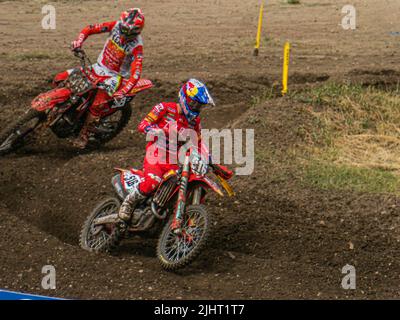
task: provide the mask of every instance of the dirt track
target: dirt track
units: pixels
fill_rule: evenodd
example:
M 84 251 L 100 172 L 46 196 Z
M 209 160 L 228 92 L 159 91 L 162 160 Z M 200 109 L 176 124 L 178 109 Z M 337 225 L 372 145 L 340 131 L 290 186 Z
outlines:
M 79 154 L 66 143 L 48 135 L 46 142 L 0 160 L 0 288 L 49 294 L 40 289 L 41 266 L 52 263 L 57 269 L 57 290 L 51 294 L 64 297 L 91 298 L 197 298 L 393 298 L 399 298 L 400 287 L 398 253 L 400 216 L 399 201 L 396 197 L 321 191 L 301 187 L 290 168 L 268 160 L 269 154 L 278 158 L 290 148 L 304 142 L 296 134 L 298 127 L 311 125 L 304 105 L 289 105 L 285 99 L 276 99 L 266 105 L 251 107 L 251 99 L 280 80 L 282 44 L 287 38 L 293 42 L 290 85 L 298 88 L 330 79 L 340 81 L 351 80 L 377 84 L 397 81 L 397 62 L 397 37 L 389 34 L 400 30 L 396 14 L 400 6 L 395 0 L 366 5 L 364 1 L 352 1 L 359 11 L 358 31 L 344 31 L 340 26 L 342 1 L 303 0 L 300 6 L 282 5 L 280 1 L 269 1 L 264 32 L 268 36 L 257 59 L 251 56 L 257 18 L 257 1 L 218 0 L 188 1 L 136 1 L 147 13 L 148 20 L 145 36 L 145 77 L 153 79 L 158 86 L 149 94 L 142 95 L 135 103 L 136 114 L 129 126 L 116 140 L 97 152 Z M 233 183 L 238 195 L 234 200 L 212 198 L 209 204 L 217 218 L 217 229 L 208 251 L 192 266 L 176 274 L 166 273 L 156 263 L 153 240 L 134 240 L 123 245 L 115 257 L 85 253 L 77 246 L 79 229 L 86 216 L 98 201 L 111 192 L 110 181 L 113 167 L 140 166 L 144 153 L 144 140 L 135 130 L 138 121 L 151 106 L 163 99 L 174 99 L 179 83 L 190 76 L 200 77 L 208 82 L 220 106 L 205 113 L 205 127 L 256 128 L 256 147 L 266 146 L 269 153 L 257 160 L 255 173 L 249 177 L 237 177 Z M 57 31 L 45 31 L 40 28 L 41 1 L 0 2 L 0 13 L 13 8 L 17 14 L 9 14 L 0 24 L 0 66 L 0 122 L 2 126 L 24 110 L 33 96 L 48 87 L 48 80 L 57 72 L 73 66 L 75 62 L 68 53 L 67 46 L 85 24 L 115 18 L 128 2 L 115 6 L 105 1 L 57 2 Z M 357 291 L 341 290 L 341 268 L 348 263 L 357 266 Z M 95 57 L 105 38 L 97 35 L 87 42 L 88 51 Z M 262 126 L 248 121 L 254 114 L 266 121 Z M 280 177 L 279 172 L 285 169 L 290 173 Z M 20 27 L 11 30 L 18 19 Z

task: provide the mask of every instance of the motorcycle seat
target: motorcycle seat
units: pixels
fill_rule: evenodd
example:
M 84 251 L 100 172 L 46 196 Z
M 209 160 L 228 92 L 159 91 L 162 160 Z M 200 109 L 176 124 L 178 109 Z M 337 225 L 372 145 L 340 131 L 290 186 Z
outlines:
M 144 172 L 141 170 L 136 169 L 134 168 L 130 168 L 131 173 L 136 174 L 140 176 L 144 176 Z

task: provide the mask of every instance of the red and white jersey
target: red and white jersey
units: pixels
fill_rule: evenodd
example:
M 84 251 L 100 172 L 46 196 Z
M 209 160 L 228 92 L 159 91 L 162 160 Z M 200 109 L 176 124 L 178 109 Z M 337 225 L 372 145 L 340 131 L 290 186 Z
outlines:
M 138 127 L 139 132 L 146 133 L 153 129 L 161 129 L 168 128 L 171 123 L 176 123 L 177 129 L 176 127 L 178 133 L 183 129 L 192 129 L 196 131 L 200 136 L 201 132 L 201 121 L 199 116 L 191 122 L 188 122 L 185 116 L 180 110 L 180 106 L 176 103 L 172 103 L 162 102 L 154 107 L 141 122 Z
M 180 146 L 180 141 L 175 141 L 179 144 L 169 144 L 170 141 L 169 132 L 170 127 L 173 127 L 178 134 L 182 132 L 182 130 L 191 129 L 197 134 L 197 142 L 201 142 L 201 122 L 200 117 L 198 117 L 189 123 L 184 114 L 180 110 L 180 106 L 176 103 L 168 103 L 164 102 L 155 106 L 140 123 L 138 127 L 138 131 L 146 134 L 152 130 L 157 129 L 161 129 L 164 131 L 167 144 L 168 151 L 174 153 Z M 147 148 L 158 141 L 157 137 L 155 140 L 148 143 Z
M 112 29 L 104 47 L 97 60 L 98 64 L 105 67 L 111 71 L 118 73 L 125 78 L 130 78 L 131 74 L 131 68 L 132 64 L 138 60 L 143 58 L 143 41 L 141 36 L 139 34 L 134 40 L 127 42 L 121 41 L 121 35 L 119 27 L 120 22 L 117 22 L 113 29 Z
M 127 81 L 123 90 L 129 92 L 134 87 L 141 77 L 143 58 L 143 41 L 141 36 L 139 35 L 132 40 L 126 41 L 125 37 L 121 35 L 120 26 L 121 21 L 112 21 L 86 26 L 81 32 L 76 42 L 81 45 L 90 35 L 109 32 L 110 34 L 102 51 L 98 58 L 97 62 L 100 67 L 108 70 L 129 80 Z

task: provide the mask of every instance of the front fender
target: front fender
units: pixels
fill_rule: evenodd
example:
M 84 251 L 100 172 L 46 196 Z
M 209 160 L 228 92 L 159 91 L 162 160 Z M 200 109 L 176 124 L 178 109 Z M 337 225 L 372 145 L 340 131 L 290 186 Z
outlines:
M 34 98 L 31 104 L 31 107 L 36 110 L 40 112 L 42 112 L 46 110 L 54 108 L 54 106 L 65 101 L 70 98 L 71 92 L 69 89 L 65 88 L 56 88 L 54 89 L 49 91 L 41 94 Z
M 193 183 L 194 182 L 199 184 L 206 188 L 211 189 L 222 197 L 225 195 L 219 185 L 209 178 L 207 177 L 192 177 L 191 179 L 190 177 L 189 183 Z
M 57 87 L 60 83 L 65 81 L 67 80 L 69 76 L 69 72 L 67 70 L 56 75 L 52 83 L 53 87 Z

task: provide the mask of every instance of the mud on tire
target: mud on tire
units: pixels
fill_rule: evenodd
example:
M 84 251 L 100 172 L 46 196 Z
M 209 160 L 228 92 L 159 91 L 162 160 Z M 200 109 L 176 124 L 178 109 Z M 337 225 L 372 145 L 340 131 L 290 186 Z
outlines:
M 105 252 L 110 253 L 115 250 L 118 246 L 121 240 L 122 236 L 117 228 L 112 226 L 108 229 L 103 226 L 96 227 L 92 225 L 95 219 L 110 214 L 115 210 L 117 211 L 121 205 L 120 201 L 116 198 L 108 198 L 101 202 L 92 212 L 87 218 L 83 225 L 80 235 L 80 246 L 85 250 L 92 252 Z M 99 241 L 96 246 L 96 240 L 94 234 L 96 232 L 98 232 L 98 238 L 102 236 L 101 241 Z M 102 230 L 96 230 L 96 228 L 102 228 Z
M 20 136 L 14 136 L 15 141 L 11 140 L 13 137 L 24 125 L 37 118 L 38 121 L 35 127 L 46 118 L 46 115 L 42 112 L 32 109 L 31 109 L 22 116 L 15 122 L 2 132 L 0 134 L 0 156 L 8 154 L 20 148 L 24 145 L 24 139 L 26 135 L 30 133 L 30 131 Z
M 159 239 L 157 247 L 157 256 L 160 263 L 163 268 L 169 271 L 177 270 L 186 266 L 192 262 L 201 252 L 204 248 L 208 240 L 211 233 L 212 222 L 209 214 L 203 205 L 192 205 L 187 207 L 184 220 L 182 227 L 188 231 L 189 220 L 192 219 L 192 223 L 198 224 L 197 226 L 198 230 L 194 233 L 197 235 L 197 242 L 185 256 L 176 258 L 173 254 L 167 252 L 175 249 L 173 249 L 174 244 L 167 244 L 173 241 L 173 234 L 170 227 L 174 217 L 172 215 L 168 222 L 164 227 Z

